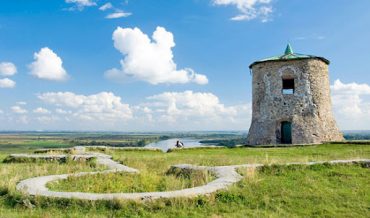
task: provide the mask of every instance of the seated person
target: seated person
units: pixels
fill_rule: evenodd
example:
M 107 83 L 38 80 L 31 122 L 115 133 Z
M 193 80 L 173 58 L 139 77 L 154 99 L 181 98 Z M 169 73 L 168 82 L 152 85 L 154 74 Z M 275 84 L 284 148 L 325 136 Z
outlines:
M 184 144 L 180 141 L 178 139 L 175 146 L 178 148 L 183 148 L 184 146 Z

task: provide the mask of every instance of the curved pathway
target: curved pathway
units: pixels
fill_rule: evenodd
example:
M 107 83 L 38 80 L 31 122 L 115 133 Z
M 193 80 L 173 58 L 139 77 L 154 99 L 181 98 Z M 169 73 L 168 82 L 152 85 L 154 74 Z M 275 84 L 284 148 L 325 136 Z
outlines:
M 101 173 L 121 172 L 134 173 L 140 172 L 136 169 L 131 168 L 112 160 L 111 156 L 99 153 L 94 153 L 86 152 L 84 147 L 75 147 L 74 150 L 78 154 L 71 155 L 25 154 L 14 154 L 9 156 L 16 160 L 16 158 L 39 158 L 44 159 L 57 160 L 70 157 L 74 160 L 96 158 L 98 164 L 106 166 L 108 169 L 103 171 L 93 172 L 84 172 L 69 174 L 43 176 L 27 179 L 22 181 L 17 184 L 16 189 L 26 194 L 37 196 L 53 197 L 60 198 L 72 198 L 90 200 L 110 200 L 117 199 L 140 200 L 146 200 L 162 198 L 192 197 L 209 194 L 228 187 L 242 179 L 242 176 L 237 173 L 236 169 L 244 167 L 247 168 L 255 168 L 262 167 L 264 164 L 250 164 L 226 166 L 216 166 L 212 167 L 206 166 L 197 166 L 185 164 L 171 166 L 173 167 L 182 169 L 201 170 L 207 170 L 213 173 L 216 177 L 216 179 L 202 186 L 179 190 L 172 191 L 158 192 L 128 193 L 95 193 L 73 192 L 64 192 L 52 191 L 47 188 L 46 183 L 67 178 L 70 176 L 76 176 L 91 175 Z M 300 163 L 289 163 L 285 165 L 299 164 L 300 165 L 308 165 L 328 163 L 330 164 L 364 162 L 370 164 L 370 159 L 356 159 L 352 160 L 344 160 L 324 161 Z

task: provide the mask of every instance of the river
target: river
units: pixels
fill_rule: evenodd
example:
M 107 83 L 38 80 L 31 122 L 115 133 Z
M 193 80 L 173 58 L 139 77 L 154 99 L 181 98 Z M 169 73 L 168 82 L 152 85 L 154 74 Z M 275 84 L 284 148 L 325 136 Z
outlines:
M 167 152 L 168 149 L 175 148 L 176 143 L 178 140 L 182 142 L 183 142 L 185 148 L 188 147 L 198 147 L 202 145 L 199 141 L 200 140 L 189 138 L 174 138 L 172 139 L 164 140 L 156 142 L 150 143 L 144 147 L 159 148 L 165 152 Z

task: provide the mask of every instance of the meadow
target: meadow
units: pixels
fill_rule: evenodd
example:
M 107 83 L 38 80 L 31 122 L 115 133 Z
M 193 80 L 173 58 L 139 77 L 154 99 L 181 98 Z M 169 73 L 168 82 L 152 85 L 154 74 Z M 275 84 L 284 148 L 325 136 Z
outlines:
M 292 162 L 304 162 L 322 160 L 365 158 L 370 159 L 370 143 L 352 144 L 329 144 L 283 148 L 257 148 L 241 147 L 233 148 L 174 150 L 168 153 L 157 151 L 137 151 L 107 150 L 106 153 L 126 165 L 141 170 L 139 175 L 116 174 L 87 176 L 77 179 L 72 177 L 54 184 L 48 184 L 51 189 L 69 191 L 109 192 L 124 191 L 130 192 L 141 191 L 162 191 L 197 186 L 212 180 L 213 176 L 204 172 L 185 174 L 170 171 L 170 165 L 185 163 L 210 166 L 252 163 L 264 163 L 269 165 L 256 170 L 239 169 L 239 173 L 244 176 L 243 180 L 230 187 L 230 189 L 214 193 L 208 196 L 201 196 L 191 199 L 164 199 L 146 202 L 128 201 L 95 201 L 71 200 L 24 196 L 14 189 L 18 181 L 35 176 L 99 170 L 104 169 L 93 162 L 77 162 L 55 163 L 51 162 L 19 163 L 2 163 L 8 154 L 14 152 L 31 152 L 40 147 L 64 147 L 63 138 L 45 139 L 42 144 L 28 142 L 33 140 L 19 137 L 15 147 L 0 145 L 0 217 L 298 217 L 368 217 L 370 205 L 370 177 L 369 166 L 362 164 L 343 164 L 331 165 L 325 164 L 310 166 L 278 166 L 277 164 Z M 141 135 L 139 139 L 152 137 L 157 139 L 161 136 L 145 136 Z

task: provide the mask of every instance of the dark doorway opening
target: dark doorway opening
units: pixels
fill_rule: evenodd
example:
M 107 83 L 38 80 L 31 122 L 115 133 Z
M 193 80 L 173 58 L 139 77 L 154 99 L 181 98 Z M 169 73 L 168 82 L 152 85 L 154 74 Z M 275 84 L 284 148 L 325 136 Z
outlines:
M 285 121 L 281 123 L 281 143 L 284 144 L 291 144 L 292 142 L 292 126 L 291 122 L 289 122 Z
M 285 94 L 294 94 L 294 90 L 295 86 L 294 83 L 294 79 L 292 78 L 291 80 L 290 78 L 288 79 L 283 78 L 282 83 L 282 88 L 283 86 L 282 93 Z

